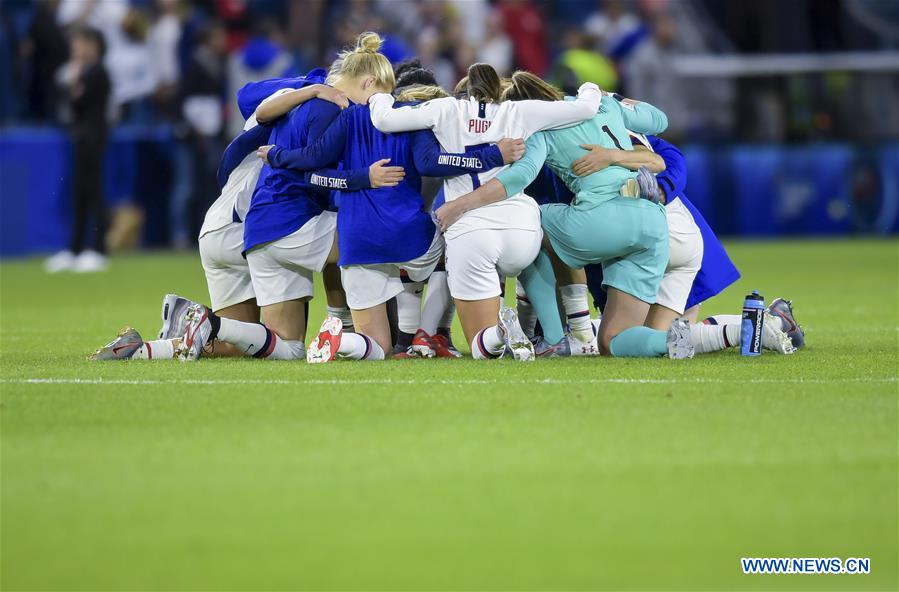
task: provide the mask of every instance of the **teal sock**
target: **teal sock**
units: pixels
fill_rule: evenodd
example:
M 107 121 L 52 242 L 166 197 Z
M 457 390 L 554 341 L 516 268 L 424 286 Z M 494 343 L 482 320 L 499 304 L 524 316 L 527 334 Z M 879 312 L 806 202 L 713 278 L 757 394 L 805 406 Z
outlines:
M 555 278 L 550 260 L 547 254 L 542 249 L 533 263 L 520 273 L 519 278 L 540 322 L 545 340 L 552 345 L 559 343 L 564 338 L 564 332 L 561 321 L 556 297 Z
M 667 333 L 642 326 L 635 326 L 623 331 L 613 338 L 610 343 L 610 349 L 613 356 L 618 357 L 657 357 L 667 354 Z

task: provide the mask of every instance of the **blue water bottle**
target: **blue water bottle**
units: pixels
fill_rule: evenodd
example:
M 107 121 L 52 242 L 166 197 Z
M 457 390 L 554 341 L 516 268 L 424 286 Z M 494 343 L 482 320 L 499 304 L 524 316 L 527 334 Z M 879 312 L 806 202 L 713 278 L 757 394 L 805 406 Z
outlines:
M 762 352 L 762 334 L 765 310 L 764 298 L 757 291 L 753 291 L 750 295 L 746 296 L 742 313 L 741 330 L 741 355 L 746 356 L 759 356 Z

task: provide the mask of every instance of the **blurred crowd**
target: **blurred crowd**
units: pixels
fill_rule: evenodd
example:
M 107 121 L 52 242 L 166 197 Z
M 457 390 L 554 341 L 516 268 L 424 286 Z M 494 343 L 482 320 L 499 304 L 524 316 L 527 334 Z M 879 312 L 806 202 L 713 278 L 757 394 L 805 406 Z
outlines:
M 573 0 L 1 0 L 0 5 L 0 124 L 73 124 L 71 95 L 59 91 L 72 64 L 71 32 L 87 28 L 101 32 L 104 47 L 101 65 L 110 81 L 106 115 L 111 125 L 169 126 L 176 139 L 171 196 L 169 202 L 171 243 L 183 247 L 192 236 L 190 204 L 215 196 L 214 171 L 225 142 L 239 131 L 243 122 L 231 97 L 247 81 L 301 73 L 328 62 L 361 31 L 374 30 L 386 35 L 385 54 L 394 62 L 415 55 L 450 89 L 472 62 L 487 61 L 504 75 L 523 68 L 545 77 L 570 92 L 585 80 L 658 105 L 669 114 L 672 139 L 777 141 L 834 138 L 874 140 L 896 136 L 899 120 L 884 115 L 884 104 L 898 96 L 895 75 L 830 73 L 785 77 L 683 77 L 672 64 L 678 56 L 889 49 L 897 44 L 886 33 L 874 31 L 850 13 L 874 0 Z M 854 91 L 879 98 L 860 100 Z

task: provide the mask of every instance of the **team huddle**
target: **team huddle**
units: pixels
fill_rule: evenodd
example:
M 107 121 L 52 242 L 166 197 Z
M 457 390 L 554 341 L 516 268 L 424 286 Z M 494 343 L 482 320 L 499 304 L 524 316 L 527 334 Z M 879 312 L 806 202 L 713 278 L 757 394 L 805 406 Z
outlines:
M 171 294 L 163 300 L 162 327 L 156 340 L 147 341 L 128 327 L 91 359 L 156 359 L 247 356 L 324 363 L 339 359 L 380 360 L 391 357 L 460 357 L 449 330 L 457 314 L 474 359 L 509 357 L 525 362 L 541 357 L 596 355 L 683 359 L 741 344 L 741 315 L 715 315 L 697 323 L 700 304 L 738 280 L 739 273 L 709 226 L 684 194 L 687 166 L 678 148 L 657 136 L 667 128 L 667 115 L 652 105 L 601 91 L 594 83 L 584 83 L 573 98 L 526 71 L 502 80 L 489 64 L 473 64 L 451 94 L 438 86 L 432 73 L 413 60 L 395 68 L 379 51 L 382 39 L 375 33 L 365 33 L 327 69 L 315 69 L 305 76 L 249 83 L 236 96 L 247 125 L 224 152 L 218 173 L 221 195 L 207 212 L 198 240 L 210 298 L 209 307 Z M 763 317 L 762 346 L 789 355 L 805 343 L 788 300 L 777 298 Z M 314 273 L 321 273 L 328 313 L 307 349 L 308 302 L 314 296 Z M 502 306 L 505 278 L 516 278 L 517 308 Z M 589 297 L 602 315 L 591 318 Z

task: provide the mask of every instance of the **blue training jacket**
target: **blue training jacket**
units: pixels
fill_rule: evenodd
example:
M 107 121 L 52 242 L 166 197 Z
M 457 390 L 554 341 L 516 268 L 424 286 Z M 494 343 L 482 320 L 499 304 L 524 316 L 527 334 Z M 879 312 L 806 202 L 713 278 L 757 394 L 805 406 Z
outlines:
M 244 224 L 244 248 L 246 252 L 254 247 L 286 237 L 302 227 L 307 222 L 328 207 L 330 191 L 310 182 L 312 176 L 302 172 L 273 168 L 266 164 L 262 169 Z M 312 99 L 295 108 L 272 124 L 268 143 L 295 148 L 303 147 L 320 137 L 339 114 L 340 108 L 332 103 L 318 99 Z M 248 84 L 242 89 L 244 102 L 242 108 L 252 106 L 254 110 L 263 99 L 278 90 L 278 84 L 287 84 L 283 88 L 290 88 L 300 79 L 275 79 L 259 83 Z M 319 69 L 302 78 L 301 86 L 316 83 L 324 83 L 324 70 Z M 352 176 L 350 171 L 338 173 L 331 168 L 322 175 L 341 174 L 345 180 Z M 368 182 L 367 171 L 364 177 L 358 174 L 351 177 L 358 182 Z

